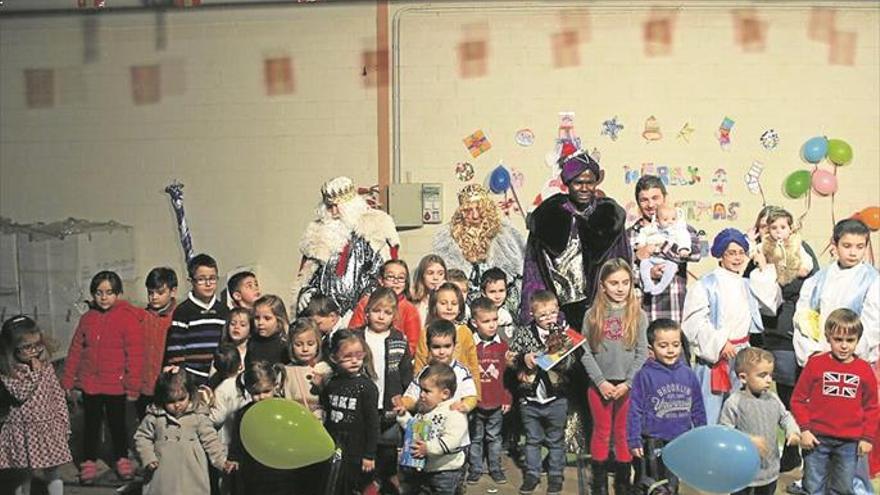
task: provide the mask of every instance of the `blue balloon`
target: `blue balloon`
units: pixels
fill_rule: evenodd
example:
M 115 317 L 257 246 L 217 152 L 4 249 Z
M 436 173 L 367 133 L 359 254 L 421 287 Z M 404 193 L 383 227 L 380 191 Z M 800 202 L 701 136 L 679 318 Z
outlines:
M 703 426 L 684 433 L 664 447 L 661 454 L 664 464 L 683 481 L 693 487 L 703 491 L 717 493 L 731 493 L 742 489 L 752 482 L 760 466 L 760 458 L 756 447 L 745 434 L 726 426 Z
M 510 186 L 511 178 L 509 171 L 502 165 L 498 165 L 492 172 L 490 176 L 489 186 L 491 191 L 496 194 L 500 194 L 506 192 Z
M 802 153 L 804 160 L 810 163 L 817 163 L 824 159 L 828 151 L 828 140 L 824 137 L 820 136 L 818 137 L 814 137 L 805 142 L 803 146 Z

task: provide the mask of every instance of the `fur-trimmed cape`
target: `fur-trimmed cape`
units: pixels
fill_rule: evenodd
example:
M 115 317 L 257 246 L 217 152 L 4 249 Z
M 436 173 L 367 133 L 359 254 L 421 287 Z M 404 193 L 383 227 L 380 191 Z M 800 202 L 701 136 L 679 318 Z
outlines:
M 576 226 L 582 249 L 586 294 L 586 298 L 583 302 L 584 309 L 592 303 L 595 293 L 599 268 L 607 259 L 622 257 L 632 264 L 632 252 L 625 229 L 626 211 L 611 198 L 598 198 L 592 212 L 586 217 L 573 213 L 574 208 L 567 195 L 555 195 L 545 200 L 531 215 L 529 223 L 529 235 L 526 247 L 520 316 L 522 322 L 531 321 L 529 303 L 532 294 L 543 289 L 554 290 L 547 264 L 547 256 L 554 258 L 560 255 L 566 248 L 570 239 L 572 226 Z M 567 322 L 578 330 L 580 322 Z
M 393 219 L 386 213 L 380 210 L 370 209 L 361 214 L 353 228 L 338 220 L 326 221 L 313 221 L 307 226 L 300 244 L 300 250 L 303 256 L 294 291 L 299 302 L 293 308 L 296 313 L 303 309 L 303 293 L 315 279 L 315 274 L 334 258 L 340 254 L 353 239 L 358 238 L 366 242 L 373 251 L 384 261 L 397 258 L 400 241 Z M 351 288 L 358 291 L 354 300 L 359 297 L 361 291 L 357 288 Z

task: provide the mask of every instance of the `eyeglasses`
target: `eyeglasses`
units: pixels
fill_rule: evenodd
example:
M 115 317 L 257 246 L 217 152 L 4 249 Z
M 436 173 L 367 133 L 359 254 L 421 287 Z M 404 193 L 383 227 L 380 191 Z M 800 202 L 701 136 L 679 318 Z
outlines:
M 539 320 L 547 319 L 550 318 L 555 319 L 558 317 L 559 311 L 554 311 L 550 312 L 546 312 L 534 314 L 534 317 Z
M 400 283 L 406 282 L 407 278 L 406 276 L 396 276 L 386 275 L 382 277 L 382 278 L 387 281 L 391 282 Z
M 30 354 L 42 351 L 45 345 L 41 342 L 36 342 L 34 343 L 24 344 L 16 347 L 15 351 L 22 354 Z
M 727 250 L 723 252 L 723 255 L 728 257 L 732 257 L 745 256 L 746 254 L 744 250 L 740 249 L 738 250 Z
M 362 351 L 355 352 L 346 354 L 339 357 L 340 361 L 351 361 L 362 360 L 366 356 L 366 352 Z
M 218 282 L 218 277 L 213 276 L 211 277 L 201 277 L 193 279 L 192 280 L 194 283 L 201 286 L 214 285 Z

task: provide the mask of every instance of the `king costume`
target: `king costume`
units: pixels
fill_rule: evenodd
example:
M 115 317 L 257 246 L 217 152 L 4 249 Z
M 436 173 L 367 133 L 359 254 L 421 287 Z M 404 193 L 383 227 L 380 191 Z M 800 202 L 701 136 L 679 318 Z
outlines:
M 303 256 L 297 280 L 297 296 L 296 313 L 301 313 L 315 293 L 331 296 L 339 308 L 343 321 L 347 322 L 360 297 L 371 292 L 375 287 L 380 269 L 385 261 L 397 258 L 400 241 L 393 219 L 385 212 L 371 208 L 358 193 L 351 179 L 347 177 L 337 177 L 325 183 L 321 189 L 323 200 L 316 210 L 317 218 L 307 226 L 299 247 Z

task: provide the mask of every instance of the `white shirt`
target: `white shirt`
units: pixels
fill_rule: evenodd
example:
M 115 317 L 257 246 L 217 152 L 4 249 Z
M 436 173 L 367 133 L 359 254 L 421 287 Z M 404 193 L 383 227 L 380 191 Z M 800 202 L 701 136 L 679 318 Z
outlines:
M 385 341 L 390 334 L 390 330 L 379 334 L 367 327 L 364 333 L 367 344 L 370 349 L 373 360 L 374 370 L 377 376 L 374 382 L 378 389 L 378 409 L 382 411 L 385 386 L 385 368 L 386 364 L 385 347 Z
M 853 298 L 852 290 L 856 288 L 856 269 L 841 269 L 836 262 L 829 266 L 822 292 L 819 296 L 820 307 L 819 322 L 820 332 L 824 335 L 825 322 L 831 312 L 848 304 Z M 860 317 L 863 327 L 863 335 L 859 340 L 855 351 L 856 355 L 872 364 L 876 362 L 880 356 L 880 277 L 877 277 L 868 289 Z M 816 352 L 826 352 L 831 349 L 824 336 L 817 342 L 800 330 L 799 319 L 800 315 L 811 310 L 811 296 L 818 280 L 818 273 L 805 281 L 801 289 L 794 318 L 795 329 L 793 343 L 799 365 L 804 366 L 809 357 Z
M 498 329 L 503 341 L 508 342 L 513 338 L 513 334 L 515 329 L 512 316 L 509 311 L 503 307 L 499 307 L 497 311 L 498 319 Z
M 687 292 L 684 303 L 683 312 L 682 330 L 690 343 L 696 356 L 710 363 L 714 363 L 719 359 L 721 351 L 728 341 L 742 339 L 748 336 L 751 325 L 751 314 L 749 310 L 749 298 L 752 296 L 745 286 L 743 276 L 718 266 L 713 272 L 717 276 L 719 300 L 719 329 L 714 327 L 710 319 L 709 302 L 703 279 L 698 280 Z

